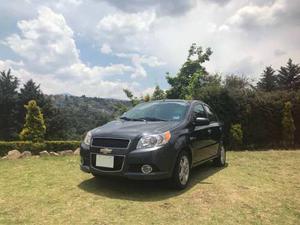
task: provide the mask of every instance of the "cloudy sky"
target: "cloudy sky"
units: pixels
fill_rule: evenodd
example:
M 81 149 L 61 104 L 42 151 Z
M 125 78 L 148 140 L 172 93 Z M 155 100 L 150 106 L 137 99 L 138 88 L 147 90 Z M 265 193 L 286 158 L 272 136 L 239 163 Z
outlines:
M 47 94 L 66 93 L 102 97 L 125 98 L 122 88 L 130 88 L 137 96 L 151 91 L 157 83 L 164 89 L 169 87 L 165 80 L 165 72 L 175 74 L 186 59 L 189 46 L 194 42 L 204 47 L 211 47 L 213 51 L 210 62 L 205 65 L 211 73 L 219 72 L 224 76 L 233 73 L 247 76 L 252 79 L 257 79 L 265 66 L 272 65 L 276 70 L 290 58 L 300 64 L 300 0 L 143 0 L 26 0 L 22 1 L 14 0 L 0 0 L 0 70 L 13 69 L 13 74 L 17 76 L 24 82 L 31 78 L 41 85 L 42 90 Z

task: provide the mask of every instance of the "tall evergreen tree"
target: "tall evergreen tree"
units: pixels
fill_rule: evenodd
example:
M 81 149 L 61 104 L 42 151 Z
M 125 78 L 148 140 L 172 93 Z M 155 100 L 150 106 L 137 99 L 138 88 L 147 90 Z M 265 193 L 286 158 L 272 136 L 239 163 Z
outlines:
M 23 122 L 24 124 L 25 113 L 26 115 L 26 110 L 24 106 L 26 104 L 31 100 L 35 100 L 40 107 L 43 108 L 45 104 L 45 98 L 41 90 L 40 89 L 40 85 L 37 85 L 31 78 L 30 80 L 26 82 L 20 90 L 19 97 L 19 116 L 18 120 L 22 127 Z
M 16 121 L 15 119 L 17 115 L 17 102 L 18 98 L 17 89 L 19 84 L 19 80 L 11 74 L 10 68 L 7 72 L 5 71 L 0 72 L 0 139 L 7 140 L 13 139 L 17 137 L 17 132 Z
M 46 138 L 49 139 L 57 138 L 58 134 L 63 133 L 64 127 L 66 124 L 65 120 L 63 117 L 61 110 L 54 107 L 50 97 L 43 94 L 40 88 L 40 85 L 36 84 L 31 78 L 30 80 L 26 82 L 20 90 L 19 97 L 18 129 L 20 130 L 24 124 L 24 120 L 26 112 L 24 105 L 28 103 L 31 100 L 35 100 L 37 104 L 41 109 L 43 113 L 45 121 L 45 124 L 47 128 Z
M 262 76 L 260 80 L 257 84 L 258 89 L 268 92 L 276 90 L 278 87 L 277 81 L 277 77 L 275 73 L 275 71 L 271 66 L 267 66 L 269 67 L 266 67 L 262 74 Z
M 28 105 L 23 106 L 27 109 L 27 112 L 24 126 L 20 134 L 20 138 L 23 140 L 37 142 L 43 141 L 46 131 L 46 127 L 44 121 L 43 115 L 41 111 L 39 106 L 37 105 L 35 100 L 31 100 L 30 102 L 29 100 Z
M 160 89 L 159 85 L 156 85 L 155 89 L 152 95 L 151 100 L 159 100 L 164 99 L 166 98 L 165 93 L 162 89 Z
M 183 99 L 188 97 L 191 95 L 189 86 L 194 76 L 198 76 L 198 80 L 200 73 L 200 78 L 208 74 L 203 64 L 204 62 L 209 61 L 209 58 L 212 53 L 211 49 L 209 48 L 204 52 L 201 46 L 198 47 L 195 43 L 190 47 L 187 61 L 183 65 L 180 70 L 175 77 L 171 77 L 168 73 L 166 78 L 171 87 L 167 92 L 167 98 L 181 98 Z
M 289 59 L 286 66 L 285 67 L 281 67 L 278 74 L 278 83 L 281 89 L 288 90 L 295 90 L 300 89 L 300 68 L 299 64 L 294 64 L 292 61 L 292 59 Z

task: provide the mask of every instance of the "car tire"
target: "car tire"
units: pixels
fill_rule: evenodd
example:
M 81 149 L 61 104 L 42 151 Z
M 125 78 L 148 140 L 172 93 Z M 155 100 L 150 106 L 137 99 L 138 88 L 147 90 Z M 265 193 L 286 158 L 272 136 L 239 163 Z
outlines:
M 226 151 L 223 145 L 221 143 L 219 146 L 219 152 L 218 157 L 213 160 L 213 164 L 218 167 L 224 167 L 226 164 Z
M 171 185 L 176 189 L 180 190 L 185 189 L 188 184 L 190 176 L 190 174 L 191 164 L 189 154 L 185 151 L 181 151 L 183 152 L 180 152 L 176 162 L 172 177 L 170 181 L 171 181 Z

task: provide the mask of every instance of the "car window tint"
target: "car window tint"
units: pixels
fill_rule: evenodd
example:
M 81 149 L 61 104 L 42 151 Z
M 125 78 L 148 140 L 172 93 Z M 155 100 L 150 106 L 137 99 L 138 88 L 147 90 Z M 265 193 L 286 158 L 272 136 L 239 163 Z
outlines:
M 206 117 L 205 111 L 202 104 L 198 104 L 194 106 L 193 112 L 195 117 Z
M 204 105 L 204 107 L 206 111 L 208 117 L 211 122 L 217 122 L 217 117 L 216 116 L 213 112 L 208 106 Z

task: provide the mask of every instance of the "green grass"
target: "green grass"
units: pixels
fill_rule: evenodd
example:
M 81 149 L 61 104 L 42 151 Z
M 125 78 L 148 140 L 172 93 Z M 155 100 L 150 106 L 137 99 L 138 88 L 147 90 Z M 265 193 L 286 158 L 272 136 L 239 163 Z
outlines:
M 75 157 L 41 158 L 34 158 L 12 161 L 0 160 L 0 224 L 113 224 L 236 224 L 244 225 L 251 224 L 277 225 L 299 224 L 300 218 L 300 151 L 268 151 L 264 152 L 228 152 L 228 166 L 223 169 L 213 168 L 209 163 L 194 169 L 189 189 L 180 192 L 168 189 L 163 182 L 139 182 L 120 179 L 104 178 L 98 181 L 90 175 L 79 171 L 79 159 Z

